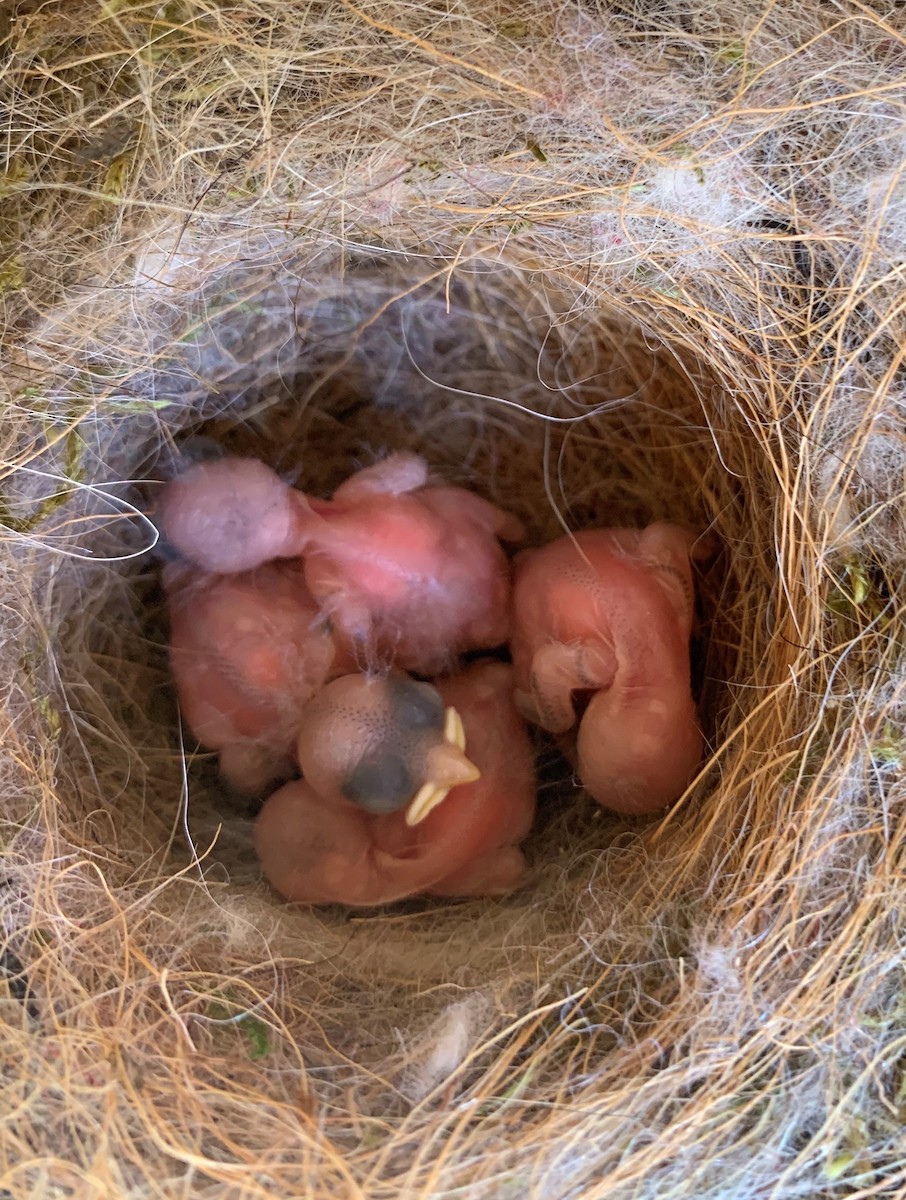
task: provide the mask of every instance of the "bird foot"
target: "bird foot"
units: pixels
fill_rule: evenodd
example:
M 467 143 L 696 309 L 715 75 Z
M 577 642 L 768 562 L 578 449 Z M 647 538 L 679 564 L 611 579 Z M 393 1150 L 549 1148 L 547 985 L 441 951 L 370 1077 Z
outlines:
M 564 733 L 575 725 L 576 719 L 574 696 L 575 691 L 597 691 L 611 686 L 616 669 L 616 662 L 612 649 L 601 640 L 597 639 L 568 643 L 552 642 L 536 651 L 532 665 L 529 694 L 517 691 L 516 702 L 522 714 L 552 733 Z

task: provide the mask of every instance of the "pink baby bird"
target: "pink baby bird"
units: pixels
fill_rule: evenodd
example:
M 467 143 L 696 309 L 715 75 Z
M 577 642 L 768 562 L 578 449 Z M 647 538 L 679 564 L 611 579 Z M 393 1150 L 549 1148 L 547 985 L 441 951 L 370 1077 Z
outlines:
M 647 813 L 678 799 L 701 760 L 703 744 L 691 691 L 689 647 L 694 597 L 690 559 L 695 539 L 687 530 L 663 521 L 642 529 L 599 529 L 583 531 L 517 556 L 514 589 L 514 632 L 511 644 L 517 684 L 517 703 L 524 714 L 552 733 L 564 735 L 584 786 L 602 806 L 622 813 Z M 589 701 L 581 717 L 576 704 L 584 698 Z
M 164 487 L 158 506 L 158 520 L 164 541 L 184 559 L 209 572 L 238 573 L 275 559 L 303 556 L 307 585 L 343 640 L 368 668 L 391 664 L 431 676 L 451 668 L 460 653 L 500 646 L 508 637 L 510 618 L 510 566 L 498 539 L 517 542 L 524 535 L 520 521 L 467 489 L 428 484 L 428 465 L 416 454 L 398 453 L 349 477 L 329 502 L 307 497 L 284 483 L 274 471 L 256 459 L 229 457 L 193 465 Z
M 529 832 L 534 817 L 535 789 L 532 746 L 512 699 L 512 667 L 485 661 L 433 687 L 396 671 L 382 678 L 358 674 L 339 678 L 324 688 L 306 709 L 298 749 L 304 780 L 287 784 L 267 799 L 255 825 L 255 845 L 266 877 L 286 900 L 370 906 L 421 894 L 448 896 L 488 895 L 506 892 L 519 883 L 526 866 L 518 844 Z
M 416 454 L 398 453 L 353 475 L 338 488 L 331 502 L 309 501 L 307 514 L 299 518 L 306 582 L 338 631 L 368 668 L 390 663 L 429 676 L 451 669 L 459 653 L 490 648 L 507 641 L 510 621 L 510 566 L 498 540 L 517 541 L 524 535 L 520 521 L 466 489 L 428 484 L 428 465 Z
M 250 794 L 262 794 L 268 787 L 294 773 L 294 755 L 301 708 L 326 681 L 354 665 L 336 643 L 304 583 L 301 563 L 285 561 L 265 564 L 252 571 L 230 576 L 204 573 L 180 562 L 167 565 L 163 576 L 171 618 L 170 658 L 183 716 L 191 732 L 204 746 L 219 752 L 221 774 L 233 787 Z

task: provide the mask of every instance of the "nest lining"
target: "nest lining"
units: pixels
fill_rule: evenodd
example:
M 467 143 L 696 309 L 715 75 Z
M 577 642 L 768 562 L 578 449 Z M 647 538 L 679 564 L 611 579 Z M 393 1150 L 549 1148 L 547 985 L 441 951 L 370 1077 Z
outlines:
M 709 875 L 715 851 L 739 816 L 721 813 L 720 772 L 709 773 L 662 833 L 649 824 L 610 817 L 582 798 L 563 763 L 542 750 L 539 824 L 528 844 L 532 879 L 507 902 L 454 904 L 416 901 L 371 915 L 285 906 L 263 885 L 249 846 L 249 814 L 228 805 L 203 755 L 196 761 L 176 730 L 164 650 L 166 634 L 145 523 L 125 516 L 110 520 L 111 501 L 83 487 L 42 530 L 43 546 L 66 547 L 47 571 L 60 594 L 78 598 L 78 612 L 66 612 L 58 653 L 64 712 L 75 727 L 59 736 L 85 815 L 80 829 L 98 868 L 150 923 L 184 985 L 176 1028 L 195 1054 L 222 1051 L 225 1024 L 236 1020 L 246 1055 L 268 1058 L 257 1085 L 302 1063 L 312 1103 L 322 1111 L 356 1096 L 350 1126 L 336 1131 L 337 1146 L 355 1146 L 360 1122 L 405 1118 L 408 1109 L 453 1087 L 487 1089 L 498 1078 L 545 1077 L 544 1046 L 554 1029 L 569 1041 L 593 1030 L 596 1054 L 626 1060 L 628 1035 L 656 1028 L 665 962 L 685 963 L 692 911 L 710 889 L 728 889 L 732 874 Z M 729 400 L 711 373 L 620 314 L 602 311 L 562 329 L 552 317 L 571 308 L 569 296 L 541 305 L 524 270 L 483 263 L 440 286 L 430 270 L 412 274 L 371 261 L 314 277 L 308 264 L 259 256 L 216 268 L 157 324 L 152 364 L 107 400 L 167 404 L 165 420 L 94 421 L 94 459 L 111 481 L 165 476 L 181 435 L 201 431 L 235 451 L 260 455 L 310 490 L 328 492 L 354 468 L 391 449 L 418 449 L 444 476 L 482 491 L 523 518 L 536 542 L 584 525 L 675 519 L 712 532 L 734 552 L 700 580 L 702 633 L 697 663 L 705 721 L 715 748 L 758 716 L 744 691 L 778 684 L 772 641 L 758 620 L 774 586 L 773 569 L 751 531 L 773 521 L 762 465 L 721 427 Z M 510 1068 L 486 1050 L 475 1061 L 477 1028 L 493 1047 L 509 1011 L 530 1030 L 507 1045 Z M 139 510 L 152 485 L 108 489 L 119 504 Z M 185 956 L 204 964 L 199 983 L 185 983 Z M 210 954 L 236 956 L 235 975 L 211 966 Z M 712 972 L 727 950 L 704 948 Z
M 523 1195 L 847 1196 L 898 1185 L 902 1103 L 902 640 L 898 592 L 903 566 L 902 138 L 901 31 L 875 6 L 719 7 L 557 4 L 504 13 L 487 3 L 429 9 L 259 3 L 252 14 L 199 4 L 41 7 L 15 29 L 17 108 L 28 131 L 7 174 L 18 208 L 3 215 L 16 260 L 3 268 L 10 394 L 5 440 L 4 781 L 6 975 L 15 981 L 2 1013 L 5 1096 L 0 1185 L 18 1196 Z M 700 683 L 714 761 L 688 801 L 661 823 L 626 825 L 573 801 L 559 764 L 546 759 L 531 885 L 503 904 L 410 904 L 379 915 L 290 909 L 274 901 L 243 851 L 247 819 L 222 805 L 201 762 L 186 761 L 175 728 L 144 522 L 121 516 L 143 496 L 124 481 L 162 472 L 178 437 L 201 428 L 321 487 L 390 445 L 424 448 L 434 466 L 516 508 L 539 538 L 594 521 L 683 517 L 716 533 L 724 558 L 702 581 Z M 135 95 L 144 115 L 111 144 L 120 100 Z M 558 426 L 500 403 L 584 419 Z

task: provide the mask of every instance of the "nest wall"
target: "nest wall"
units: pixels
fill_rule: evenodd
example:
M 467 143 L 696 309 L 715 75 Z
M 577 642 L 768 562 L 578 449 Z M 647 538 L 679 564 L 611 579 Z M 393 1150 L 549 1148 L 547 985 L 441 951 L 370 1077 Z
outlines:
M 108 0 L 101 4 L 20 4 L 4 26 L 7 162 L 0 186 L 4 328 L 2 459 L 3 868 L 0 874 L 0 1195 L 99 1197 L 844 1197 L 902 1193 L 906 1098 L 903 725 L 903 236 L 906 223 L 906 34 L 902 17 L 882 3 L 708 4 L 454 2 L 434 5 Z M 537 541 L 592 524 L 682 519 L 713 538 L 718 554 L 700 573 L 693 665 L 710 755 L 679 805 L 652 821 L 627 821 L 596 809 L 549 747 L 539 746 L 539 810 L 526 885 L 505 901 L 411 902 L 372 912 L 282 905 L 262 881 L 249 847 L 250 814 L 221 793 L 211 763 L 181 729 L 166 666 L 166 633 L 151 508 L 183 437 L 201 432 L 321 492 L 391 448 L 417 448 L 439 472 L 516 510 Z

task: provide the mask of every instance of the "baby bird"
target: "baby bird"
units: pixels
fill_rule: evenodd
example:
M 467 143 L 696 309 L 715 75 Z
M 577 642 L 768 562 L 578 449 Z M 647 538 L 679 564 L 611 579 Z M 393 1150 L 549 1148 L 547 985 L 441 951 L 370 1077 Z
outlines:
M 602 806 L 623 813 L 647 813 L 677 800 L 699 765 L 703 746 L 691 690 L 689 649 L 694 597 L 690 558 L 696 537 L 680 527 L 661 521 L 642 530 L 600 529 L 583 531 L 517 556 L 514 587 L 514 630 L 511 646 L 517 686 L 516 700 L 523 714 L 552 733 L 563 735 L 584 786 Z M 576 706 L 584 701 L 588 704 L 581 716 Z
M 512 667 L 486 661 L 435 686 L 415 681 L 399 671 L 380 679 L 356 674 L 332 681 L 307 707 L 297 750 L 305 779 L 284 785 L 267 800 L 255 824 L 255 846 L 266 876 L 277 891 L 290 901 L 371 906 L 419 894 L 458 896 L 499 894 L 517 885 L 526 868 L 518 844 L 531 829 L 536 801 L 531 741 L 512 701 Z
M 524 535 L 520 521 L 465 488 L 429 485 L 427 463 L 416 454 L 398 453 L 353 475 L 338 488 L 331 502 L 309 500 L 298 520 L 307 585 L 347 644 L 357 652 L 361 665 L 373 670 L 391 662 L 404 669 L 432 677 L 452 668 L 459 653 L 492 648 L 507 641 L 510 621 L 510 566 L 498 540 L 517 541 Z
M 361 667 L 376 668 L 392 664 L 428 676 L 453 668 L 460 653 L 500 646 L 508 637 L 510 613 L 510 566 L 498 539 L 515 542 L 524 537 L 521 522 L 464 488 L 429 485 L 426 461 L 412 453 L 397 453 L 345 480 L 329 502 L 306 496 L 283 482 L 275 472 L 258 460 L 232 456 L 194 463 L 163 488 L 156 517 L 165 543 L 186 561 L 210 573 L 240 573 L 277 559 L 303 557 L 307 584 L 345 644 L 356 652 Z
M 162 573 L 171 617 L 170 660 L 184 718 L 193 735 L 207 748 L 219 751 L 220 771 L 225 780 L 239 791 L 255 796 L 294 773 L 294 756 L 300 709 L 327 680 L 354 667 L 350 659 L 338 646 L 305 585 L 300 563 L 291 561 L 268 563 L 252 571 L 230 576 L 203 573 L 183 563 L 170 563 Z

